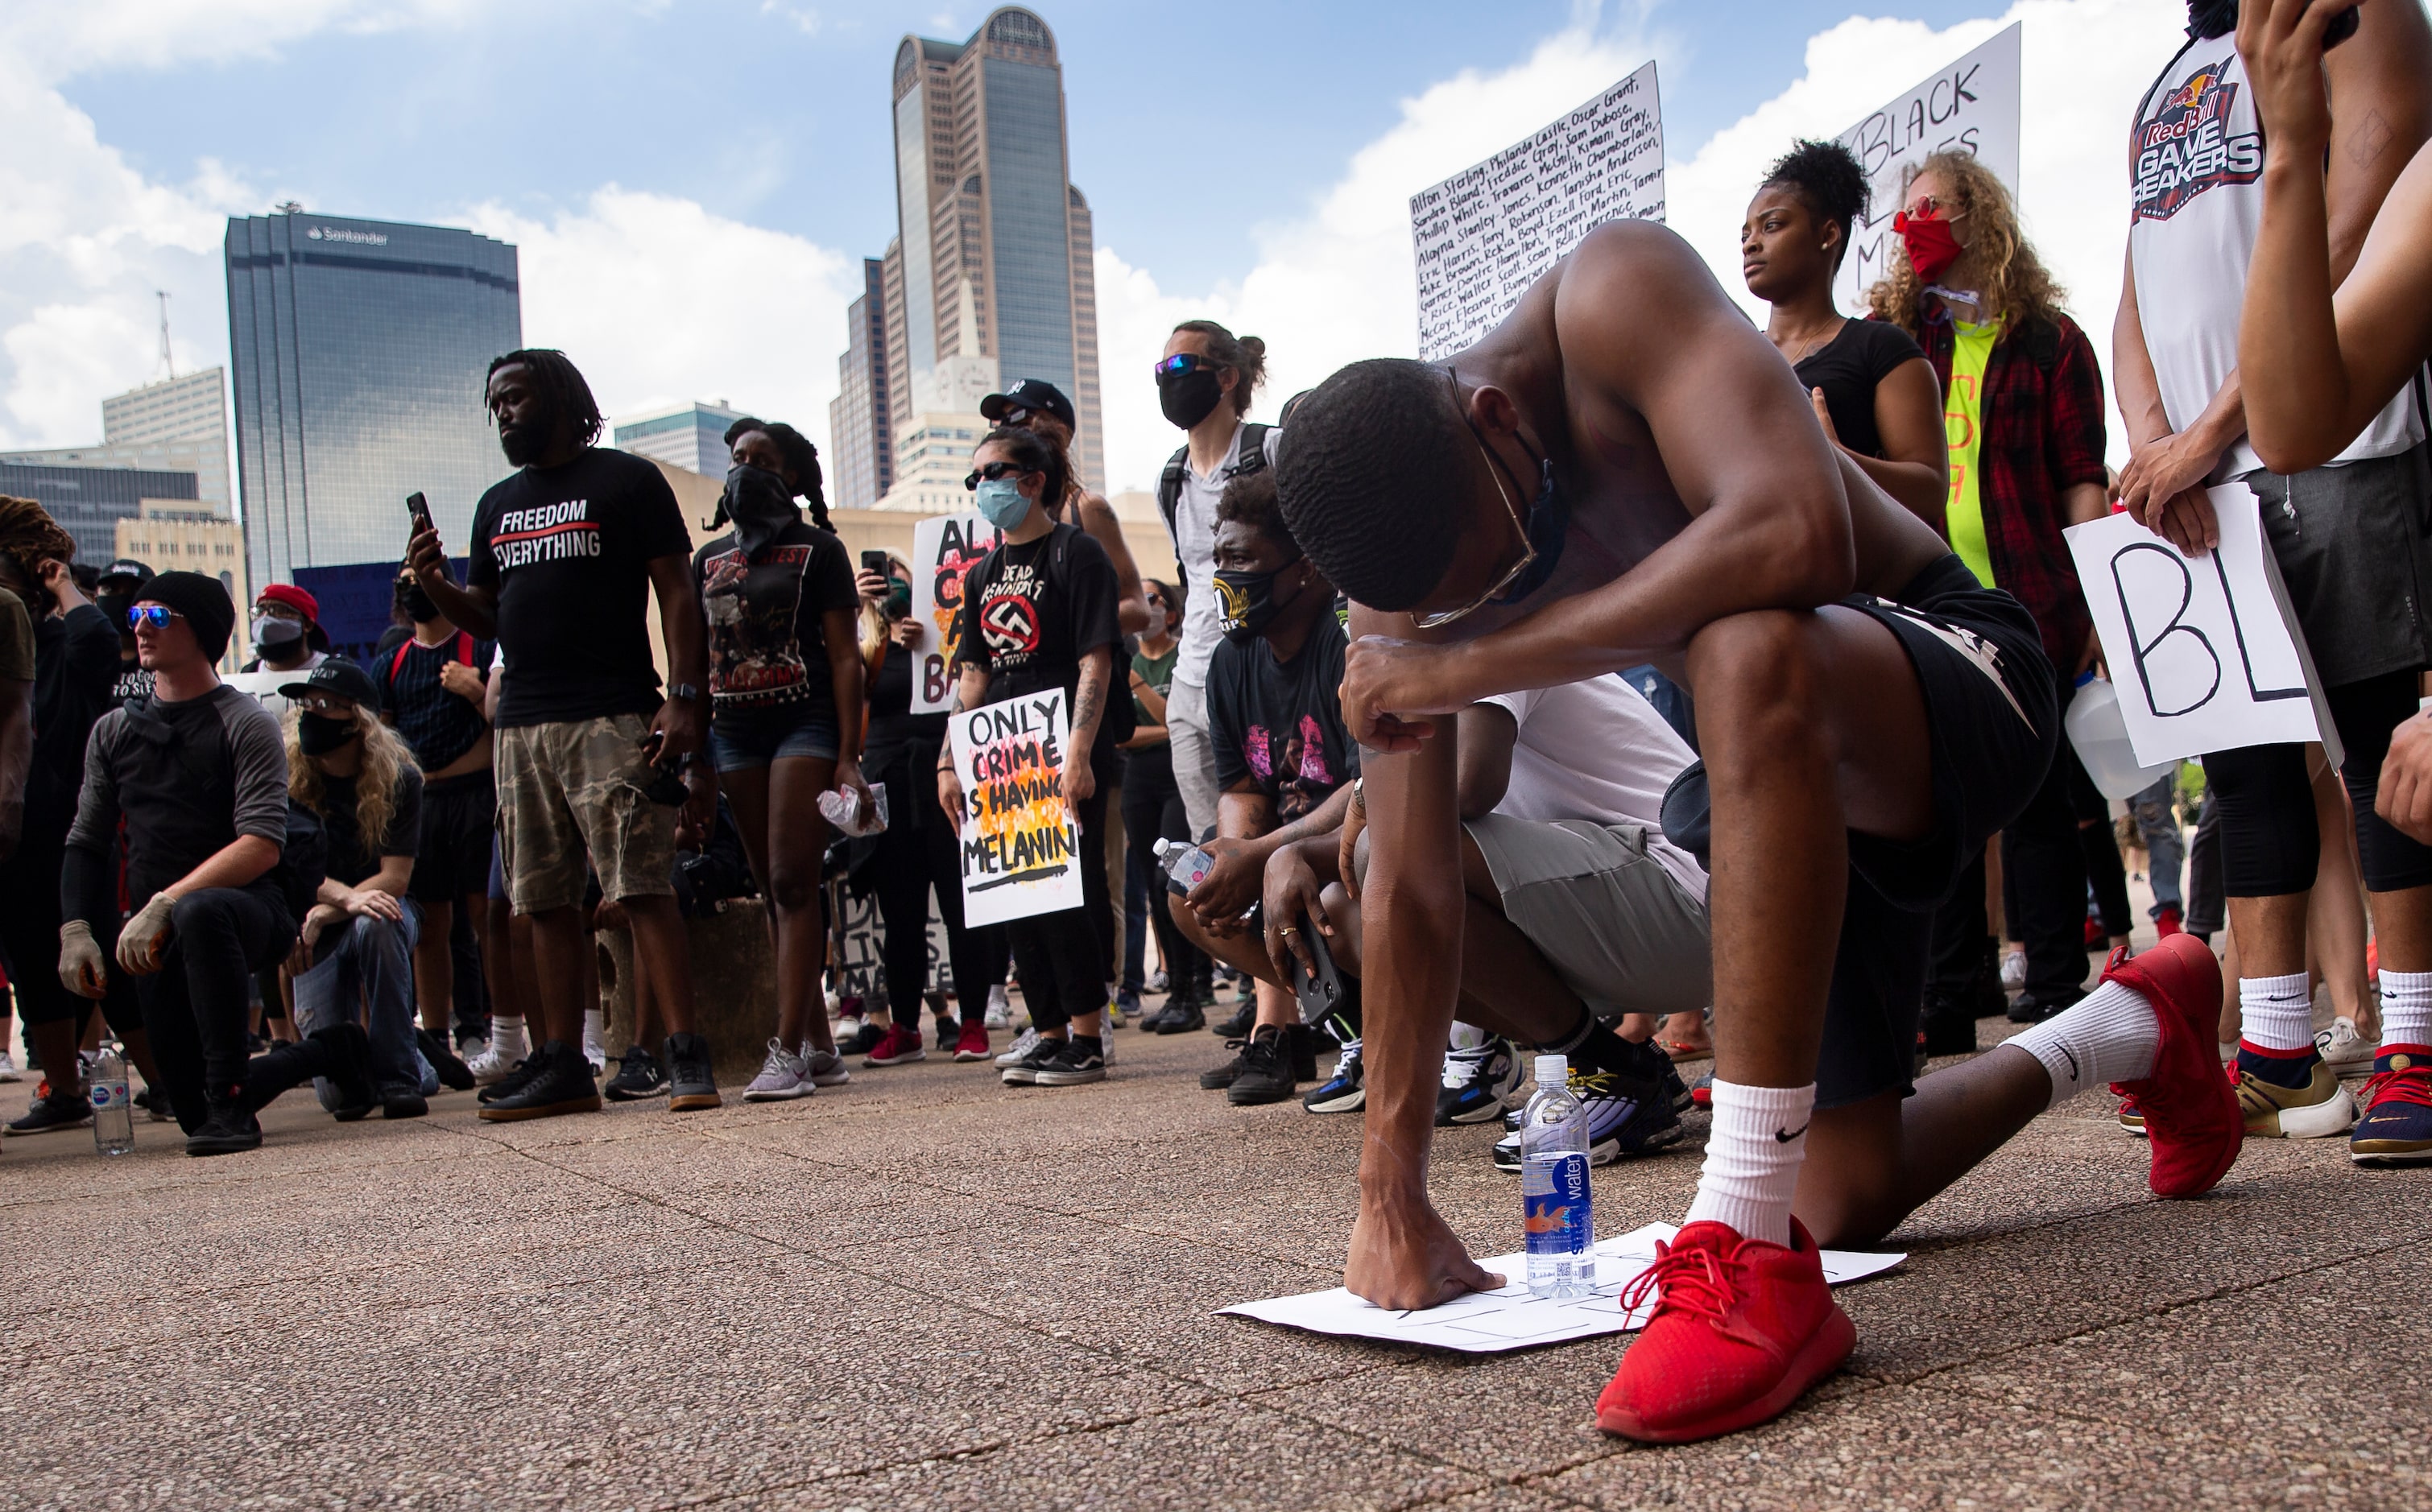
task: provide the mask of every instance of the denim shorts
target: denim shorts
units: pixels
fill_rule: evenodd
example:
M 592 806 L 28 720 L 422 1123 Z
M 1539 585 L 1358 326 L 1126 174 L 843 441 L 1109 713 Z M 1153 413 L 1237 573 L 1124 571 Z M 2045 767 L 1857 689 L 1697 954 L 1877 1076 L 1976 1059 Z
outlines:
M 708 733 L 712 754 L 719 771 L 765 767 L 781 759 L 799 758 L 834 761 L 838 754 L 839 733 L 832 698 L 820 697 L 770 707 L 715 710 Z

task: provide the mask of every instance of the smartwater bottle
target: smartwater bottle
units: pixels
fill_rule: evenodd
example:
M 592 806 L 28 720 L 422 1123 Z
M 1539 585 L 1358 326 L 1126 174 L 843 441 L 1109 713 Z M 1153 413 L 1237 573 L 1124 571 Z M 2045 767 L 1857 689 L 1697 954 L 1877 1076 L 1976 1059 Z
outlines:
M 1185 842 L 1160 838 L 1153 842 L 1153 854 L 1167 873 L 1169 889 L 1174 896 L 1186 896 L 1213 869 L 1214 860 L 1206 850 Z
M 126 1155 L 134 1151 L 132 1106 L 125 1061 L 114 1048 L 105 1045 L 90 1071 L 88 1083 L 96 1151 L 105 1156 Z
M 1535 1057 L 1536 1090 L 1524 1110 L 1521 1131 L 1524 1211 L 1528 1290 L 1538 1298 L 1562 1299 L 1588 1296 L 1595 1284 L 1589 1170 L 1589 1133 L 1585 1109 L 1567 1088 L 1567 1061 L 1564 1055 L 1545 1054 Z

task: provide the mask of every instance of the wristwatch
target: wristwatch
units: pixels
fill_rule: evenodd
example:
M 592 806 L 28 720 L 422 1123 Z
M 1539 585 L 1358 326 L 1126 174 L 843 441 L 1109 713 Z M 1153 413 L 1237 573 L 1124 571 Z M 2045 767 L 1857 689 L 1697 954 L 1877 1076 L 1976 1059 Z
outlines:
M 667 701 L 677 701 L 699 702 L 701 697 L 701 691 L 697 686 L 687 683 L 676 683 L 667 687 Z

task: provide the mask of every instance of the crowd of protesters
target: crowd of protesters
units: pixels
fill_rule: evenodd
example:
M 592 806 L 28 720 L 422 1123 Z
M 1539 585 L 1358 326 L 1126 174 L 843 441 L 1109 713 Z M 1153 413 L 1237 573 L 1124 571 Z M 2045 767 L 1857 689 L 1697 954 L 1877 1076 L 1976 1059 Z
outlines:
M 1143 575 L 1106 502 L 1077 477 L 1071 398 L 1035 377 L 988 396 L 966 487 L 998 543 L 963 579 L 953 708 L 1057 691 L 1071 718 L 1060 788 L 1085 860 L 1077 907 L 967 927 L 957 842 L 971 810 L 939 713 L 914 713 L 910 566 L 884 550 L 852 559 L 827 517 L 816 448 L 786 424 L 739 419 L 713 539 L 697 550 L 661 470 L 600 445 L 600 408 L 564 353 L 516 350 L 491 364 L 487 402 L 512 473 L 479 503 L 463 582 L 426 520 L 398 568 L 397 634 L 364 665 L 331 655 L 311 594 L 272 583 L 251 607 L 259 698 L 217 678 L 238 611 L 215 580 L 121 561 L 83 576 L 67 534 L 28 500 L 0 499 L 0 938 L 42 1088 L 11 1135 L 90 1123 L 79 1054 L 109 1029 L 197 1156 L 258 1146 L 260 1108 L 307 1080 L 335 1118 L 421 1117 L 444 1090 L 477 1092 L 482 1119 L 543 1118 L 661 1096 L 679 1114 L 722 1101 L 697 1004 L 691 919 L 737 895 L 761 899 L 775 987 L 752 1101 L 793 1100 L 938 1051 L 1021 1088 L 1106 1080 L 1116 1029 L 1222 1036 L 1198 1084 L 1235 1103 L 1369 1113 L 1371 1143 L 1422 1170 L 1428 1127 L 1515 1121 L 1525 1049 L 1563 1051 L 1598 1165 L 1678 1143 L 1694 1102 L 1714 1112 L 1694 1220 L 1656 1273 L 1697 1299 L 1666 1302 L 1598 1406 L 1612 1431 L 1694 1437 L 1769 1417 L 1849 1350 L 1828 1298 L 1753 1365 L 1710 1338 L 1743 1289 L 1806 1287 L 1816 1241 L 1877 1236 L 2049 1104 L 2110 1081 L 2167 1196 L 2217 1182 L 2242 1137 L 2346 1136 L 2359 1165 L 2432 1160 L 2432 734 L 2418 708 L 2432 656 L 2423 242 L 2432 237 L 2432 32 L 2415 8 L 2365 8 L 2349 46 L 2292 0 L 2248 11 L 2204 7 L 2134 115 L 2136 214 L 2110 352 L 2131 461 L 2108 471 L 2102 362 L 1994 176 L 1967 153 L 1935 153 L 1905 176 L 1889 273 L 1851 317 L 1830 292 L 1869 191 L 1846 148 L 1802 141 L 1759 184 L 1741 232 L 1746 288 L 1770 308 L 1761 339 L 1660 229 L 1600 230 L 1494 334 L 1449 363 L 1360 362 L 1256 422 L 1266 348 L 1208 320 L 1176 326 L 1153 373 L 1165 418 L 1185 435 L 1157 490 L 1172 558 Z M 2208 486 L 2251 489 L 2338 731 L 2338 766 L 2315 745 L 2213 751 L 2115 808 L 2058 730 L 2107 666 L 2063 530 L 2122 509 L 2192 556 L 2220 544 Z M 1485 1283 L 1416 1189 L 1365 1176 L 1353 1289 L 1407 1307 Z M 839 999 L 831 949 L 839 888 L 875 899 L 885 990 Z M 600 932 L 628 937 L 633 1022 L 607 1083 Z M 2149 882 L 2153 949 L 2134 952 L 2128 855 Z M 1632 1363 L 1687 1350 L 1723 1362 L 1686 1385 Z M 1642 432 L 1670 514 L 1614 460 Z M 1747 437 L 1697 435 L 1700 411 L 1746 412 Z M 2033 1026 L 1980 1055 L 1980 1019 Z

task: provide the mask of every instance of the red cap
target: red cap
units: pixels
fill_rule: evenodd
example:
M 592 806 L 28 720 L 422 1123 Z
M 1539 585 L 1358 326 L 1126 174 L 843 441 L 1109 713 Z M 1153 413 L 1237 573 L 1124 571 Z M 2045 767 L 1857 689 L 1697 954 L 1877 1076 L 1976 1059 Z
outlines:
M 301 613 L 307 621 L 317 626 L 317 601 L 313 595 L 298 586 L 285 583 L 273 583 L 262 588 L 256 596 L 256 603 L 267 601 L 286 605 Z

